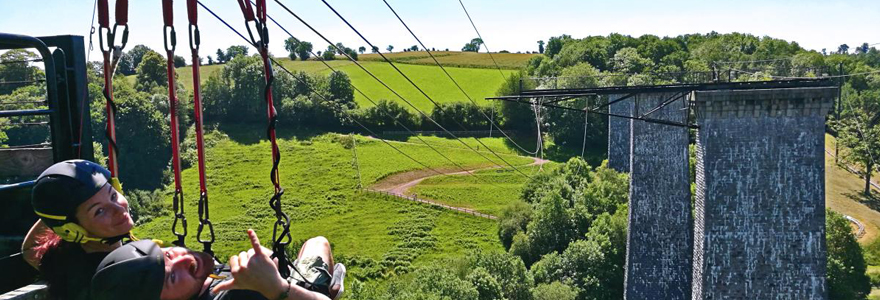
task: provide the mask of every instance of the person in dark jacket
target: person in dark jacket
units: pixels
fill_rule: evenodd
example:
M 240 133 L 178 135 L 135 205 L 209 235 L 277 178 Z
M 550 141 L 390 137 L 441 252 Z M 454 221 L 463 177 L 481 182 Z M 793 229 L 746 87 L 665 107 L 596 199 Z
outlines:
M 101 262 L 91 282 L 91 294 L 94 300 L 124 299 L 129 300 L 164 300 L 191 299 L 206 300 L 268 299 L 273 300 L 338 299 L 343 295 L 345 268 L 342 264 L 334 264 L 329 243 L 324 237 L 313 238 L 305 242 L 292 266 L 290 278 L 282 278 L 278 270 L 278 262 L 271 258 L 272 252 L 260 245 L 257 235 L 253 230 L 247 230 L 252 248 L 230 258 L 228 265 L 216 266 L 212 257 L 205 253 L 178 247 L 170 248 L 161 248 L 151 241 L 137 241 L 124 246 L 112 252 Z
M 32 203 L 35 213 L 41 218 L 32 228 L 26 237 L 22 247 L 25 260 L 40 271 L 41 278 L 47 282 L 50 294 L 53 298 L 78 300 L 90 298 L 88 294 L 90 281 L 98 265 L 108 253 L 122 246 L 122 240 L 130 237 L 130 232 L 134 225 L 129 213 L 128 201 L 119 191 L 119 185 L 112 180 L 109 171 L 97 164 L 83 160 L 68 160 L 53 165 L 43 172 L 36 181 L 32 193 Z

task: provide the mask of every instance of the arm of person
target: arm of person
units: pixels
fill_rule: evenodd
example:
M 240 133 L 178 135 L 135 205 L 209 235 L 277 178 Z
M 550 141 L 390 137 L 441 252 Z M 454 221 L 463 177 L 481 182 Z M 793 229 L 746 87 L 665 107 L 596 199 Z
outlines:
M 22 246 L 21 250 L 23 258 L 27 263 L 36 269 L 39 269 L 40 259 L 36 256 L 37 252 L 33 249 L 38 246 L 37 241 L 37 237 L 45 234 L 51 232 L 51 229 L 47 226 L 39 219 L 31 228 L 25 237 Z
M 247 230 L 253 249 L 247 252 L 242 252 L 237 256 L 230 257 L 229 264 L 233 279 L 219 284 L 214 288 L 213 292 L 217 293 L 224 290 L 242 289 L 255 291 L 260 293 L 268 299 L 274 300 L 278 299 L 299 300 L 330 300 L 325 295 L 307 290 L 299 286 L 291 284 L 279 275 L 277 263 L 269 255 L 267 249 L 261 247 L 256 233 L 252 230 Z

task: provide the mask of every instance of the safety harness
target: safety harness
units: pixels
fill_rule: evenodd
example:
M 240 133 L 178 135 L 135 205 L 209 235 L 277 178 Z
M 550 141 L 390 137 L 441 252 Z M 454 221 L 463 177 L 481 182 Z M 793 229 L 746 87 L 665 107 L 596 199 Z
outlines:
M 210 220 L 209 215 L 209 206 L 207 188 L 205 154 L 204 147 L 202 111 L 200 93 L 200 60 L 199 55 L 200 35 L 197 20 L 197 0 L 187 0 L 187 5 L 189 25 L 188 29 L 189 33 L 189 42 L 192 54 L 192 68 L 195 126 L 197 145 L 197 150 L 200 190 L 200 196 L 198 204 L 199 220 L 199 225 L 197 233 L 197 240 L 204 245 L 204 252 L 214 255 L 211 246 L 215 239 L 213 225 Z M 207 225 L 209 235 L 206 239 L 202 237 L 203 230 Z
M 108 168 L 111 173 L 111 183 L 118 191 L 122 191 L 121 185 L 118 179 L 118 147 L 116 143 L 115 124 L 115 116 L 117 109 L 113 96 L 112 79 L 117 64 L 122 54 L 122 50 L 125 46 L 127 42 L 129 28 L 127 24 L 128 20 L 128 0 L 120 0 L 116 1 L 115 15 L 115 24 L 112 31 L 109 26 L 109 7 L 108 0 L 98 0 L 99 30 L 99 45 L 103 55 L 103 69 L 105 85 L 103 91 L 103 95 L 106 100 L 106 105 L 107 123 L 105 133 L 108 140 Z M 123 26 L 122 35 L 120 41 L 120 46 L 115 44 L 119 26 Z
M 171 227 L 173 234 L 177 236 L 177 240 L 173 242 L 176 246 L 185 247 L 185 238 L 187 234 L 187 224 L 184 212 L 182 184 L 181 183 L 181 172 L 179 148 L 179 130 L 177 112 L 179 103 L 176 92 L 174 57 L 174 52 L 176 48 L 176 32 L 173 25 L 173 0 L 163 0 L 162 2 L 164 25 L 163 30 L 164 42 L 167 58 L 167 63 L 168 95 L 170 119 L 172 159 L 172 167 L 174 175 L 174 185 L 173 208 L 175 217 Z M 176 227 L 180 223 L 184 231 L 179 232 Z
M 280 187 L 279 176 L 280 152 L 277 144 L 275 131 L 277 120 L 277 113 L 275 109 L 272 94 L 272 85 L 274 78 L 268 47 L 269 40 L 267 26 L 266 0 L 255 0 L 256 14 L 249 0 L 237 0 L 245 19 L 245 23 L 251 42 L 257 49 L 263 61 L 266 84 L 264 91 L 264 96 L 267 106 L 268 122 L 267 135 L 271 143 L 273 164 L 270 173 L 270 179 L 274 187 L 274 193 L 269 202 L 270 207 L 275 211 L 276 221 L 273 228 L 273 257 L 278 259 L 280 266 L 293 266 L 286 255 L 286 246 L 291 242 L 290 225 L 290 218 L 282 209 L 281 200 L 284 190 Z M 290 274 L 289 268 L 279 267 L 279 273 L 286 279 Z M 255 29 L 250 28 L 253 21 Z

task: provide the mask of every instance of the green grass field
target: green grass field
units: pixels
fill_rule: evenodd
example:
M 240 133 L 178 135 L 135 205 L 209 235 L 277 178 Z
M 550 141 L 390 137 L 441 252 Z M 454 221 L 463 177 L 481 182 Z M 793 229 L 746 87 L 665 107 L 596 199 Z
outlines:
M 450 66 L 470 68 L 481 68 L 496 69 L 496 62 L 499 68 L 504 69 L 518 69 L 524 67 L 527 63 L 529 59 L 538 54 L 506 53 L 492 53 L 491 56 L 487 53 L 464 52 L 454 51 L 430 51 L 443 66 Z M 411 64 L 435 65 L 434 60 L 430 58 L 429 54 L 424 51 L 416 51 L 412 52 L 382 53 L 392 61 Z M 382 57 L 378 54 L 364 54 L 359 56 L 359 60 L 366 61 L 384 61 Z
M 439 67 L 433 65 L 413 64 L 407 63 L 395 64 L 437 103 L 459 102 L 470 102 L 446 76 Z M 493 96 L 505 79 L 496 69 L 477 68 L 445 67 L 452 77 L 456 80 L 474 101 L 481 105 L 489 105 L 485 98 Z M 387 63 L 362 59 L 360 64 L 421 110 L 429 113 L 433 107 L 432 103 Z M 399 102 L 407 108 L 413 110 L 391 92 L 352 62 L 340 60 L 327 62 L 335 68 L 349 75 L 353 85 L 375 101 L 385 99 Z M 330 72 L 322 62 L 313 60 L 305 61 L 291 61 L 287 58 L 278 58 L 279 62 L 290 71 L 302 71 L 312 74 L 326 74 Z M 187 90 L 192 90 L 192 66 L 177 68 L 178 79 Z M 221 71 L 224 65 L 212 65 L 200 67 L 202 83 L 211 75 Z M 373 106 L 362 94 L 355 92 L 355 99 L 361 108 Z M 488 55 L 482 54 L 481 58 L 468 58 L 472 60 L 488 59 Z M 502 73 L 507 76 L 515 71 L 505 69 Z M 127 80 L 134 82 L 136 76 L 128 76 Z M 443 56 L 446 57 L 466 57 L 471 55 Z M 504 54 L 508 55 L 524 55 L 522 54 Z M 506 56 L 499 54 L 501 58 Z
M 310 137 L 303 133 L 302 136 L 282 136 L 279 146 L 282 152 L 281 183 L 284 188 L 283 207 L 292 219 L 293 250 L 307 238 L 319 235 L 326 236 L 333 244 L 335 255 L 349 259 L 353 263 L 354 274 L 393 273 L 406 271 L 410 262 L 425 263 L 435 259 L 460 256 L 474 249 L 489 251 L 502 250 L 497 238 L 496 222 L 377 194 L 357 191 L 357 175 L 348 137 L 335 134 L 324 134 Z M 211 219 L 215 227 L 216 239 L 214 248 L 219 258 L 226 257 L 248 247 L 244 230 L 252 228 L 258 232 L 264 245 L 270 245 L 274 216 L 267 203 L 273 191 L 268 175 L 271 165 L 269 143 L 252 136 L 261 134 L 262 128 L 228 128 L 229 138 L 219 142 L 207 152 Z M 366 186 L 392 174 L 423 168 L 378 140 L 357 136 L 357 149 L 362 180 Z M 198 187 L 197 170 L 190 167 L 182 172 L 189 233 L 187 244 L 198 250 L 202 246 L 194 241 L 198 223 L 196 204 Z M 479 156 L 461 146 L 456 147 L 440 138 L 427 137 L 447 155 L 469 169 L 492 165 Z M 398 147 L 431 167 L 448 168 L 452 165 L 422 144 L 391 141 Z M 137 236 L 171 241 L 173 236 L 170 231 L 172 217 L 168 214 L 139 226 L 135 232 Z M 519 165 L 530 163 L 530 158 L 505 154 L 505 158 Z M 170 206 L 172 195 L 166 188 L 164 200 Z M 487 139 L 486 144 L 504 145 L 493 139 Z M 422 239 L 416 244 L 413 239 Z
M 503 209 L 512 202 L 519 200 L 522 189 L 527 181 L 525 177 L 510 169 L 490 169 L 474 172 L 483 180 L 468 175 L 440 176 L 427 179 L 410 189 L 410 194 L 415 194 L 422 198 L 428 198 L 447 205 L 472 209 L 484 213 L 499 217 Z M 539 172 L 539 165 L 518 168 L 525 173 L 531 175 Z M 557 163 L 548 163 L 543 166 L 545 172 L 555 167 Z M 486 181 L 494 183 L 492 185 L 486 184 Z

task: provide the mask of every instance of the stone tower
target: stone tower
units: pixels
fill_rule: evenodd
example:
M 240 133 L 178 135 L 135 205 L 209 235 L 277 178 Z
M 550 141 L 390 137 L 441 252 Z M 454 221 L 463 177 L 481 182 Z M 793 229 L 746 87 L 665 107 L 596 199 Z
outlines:
M 653 123 L 636 120 L 628 120 L 631 128 L 630 186 L 629 221 L 625 286 L 625 299 L 691 299 L 692 256 L 692 226 L 691 197 L 689 180 L 688 131 L 687 127 Z M 651 112 L 645 118 L 686 123 L 688 115 L 685 96 L 656 111 L 651 111 L 666 101 L 674 99 L 682 93 L 652 93 L 639 95 L 626 101 L 633 104 L 633 116 L 641 116 Z
M 832 87 L 754 90 L 700 91 L 695 93 L 697 124 L 698 125 L 693 267 L 693 299 L 827 299 L 825 276 L 826 262 L 825 227 L 824 138 L 825 115 L 832 105 L 837 89 Z

